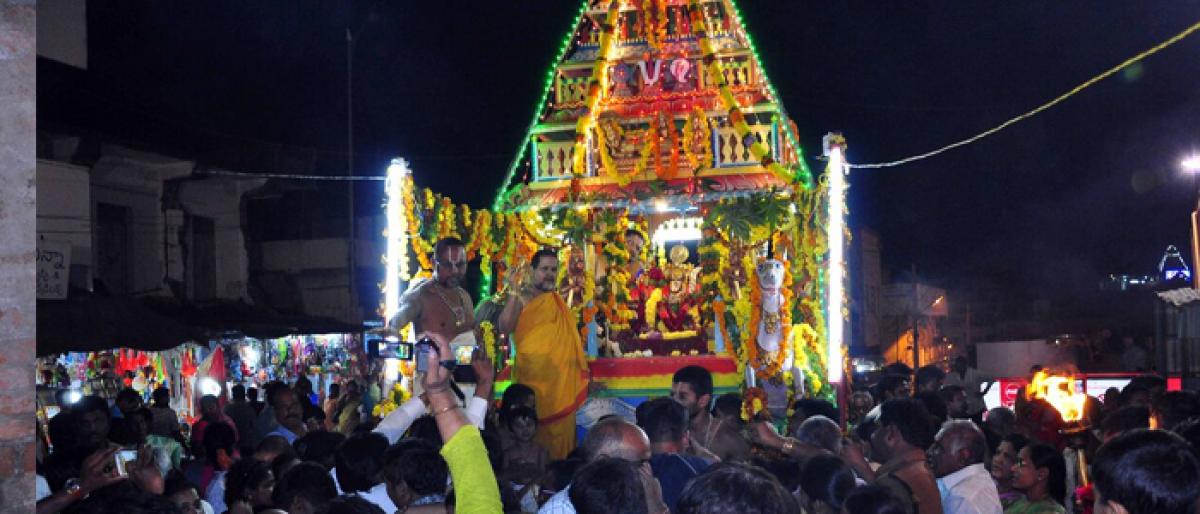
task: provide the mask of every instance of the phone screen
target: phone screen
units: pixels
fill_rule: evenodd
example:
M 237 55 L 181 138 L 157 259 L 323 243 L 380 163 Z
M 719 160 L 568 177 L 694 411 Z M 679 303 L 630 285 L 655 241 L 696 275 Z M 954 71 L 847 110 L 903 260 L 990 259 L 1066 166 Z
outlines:
M 119 476 L 128 476 L 128 464 L 137 460 L 137 450 L 119 450 L 114 456 L 114 465 Z
M 415 370 L 420 373 L 428 372 L 428 356 L 429 352 L 438 352 L 436 344 L 432 339 L 425 338 L 419 341 L 415 344 Z

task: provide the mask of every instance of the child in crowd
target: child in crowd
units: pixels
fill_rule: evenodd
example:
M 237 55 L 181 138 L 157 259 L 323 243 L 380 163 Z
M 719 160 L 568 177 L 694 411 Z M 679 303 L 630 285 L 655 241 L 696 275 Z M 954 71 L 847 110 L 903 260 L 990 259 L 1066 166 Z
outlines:
M 502 468 L 506 477 L 513 485 L 514 489 L 522 492 L 522 504 L 526 504 L 526 498 L 536 498 L 537 492 L 534 487 L 528 486 L 538 483 L 545 474 L 549 463 L 549 455 L 548 450 L 533 440 L 538 424 L 537 412 L 526 406 L 519 406 L 505 412 L 503 424 L 512 433 L 513 439 L 511 445 L 504 450 L 504 462 Z

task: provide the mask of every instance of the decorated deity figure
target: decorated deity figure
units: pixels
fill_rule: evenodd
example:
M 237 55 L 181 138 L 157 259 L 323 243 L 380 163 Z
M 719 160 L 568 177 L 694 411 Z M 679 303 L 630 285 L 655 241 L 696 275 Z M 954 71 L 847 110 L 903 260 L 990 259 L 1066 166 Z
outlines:
M 762 301 L 759 307 L 761 314 L 757 337 L 757 343 L 762 350 L 771 353 L 779 351 L 783 332 L 781 307 L 784 300 L 780 289 L 783 283 L 785 271 L 781 262 L 774 259 L 769 259 L 758 264 L 757 273 L 762 295 Z
M 660 274 L 665 283 L 662 287 L 663 291 L 656 295 L 658 300 L 655 306 L 658 327 L 667 331 L 675 332 L 680 330 L 695 329 L 698 324 L 698 313 L 695 308 L 697 301 L 695 293 L 696 277 L 699 268 L 687 262 L 689 250 L 684 245 L 675 245 L 670 251 L 670 263 L 665 266 L 665 273 Z
M 569 308 L 576 308 L 582 305 L 585 297 L 585 280 L 586 266 L 584 254 L 580 247 L 571 247 L 566 270 L 566 274 L 559 286 L 561 295 Z
M 730 264 L 722 273 L 722 280 L 724 280 L 728 289 L 733 297 L 730 301 L 740 299 L 742 295 L 742 289 L 746 286 L 748 279 L 741 264 L 746 253 L 747 249 L 741 245 L 733 245 L 730 249 Z

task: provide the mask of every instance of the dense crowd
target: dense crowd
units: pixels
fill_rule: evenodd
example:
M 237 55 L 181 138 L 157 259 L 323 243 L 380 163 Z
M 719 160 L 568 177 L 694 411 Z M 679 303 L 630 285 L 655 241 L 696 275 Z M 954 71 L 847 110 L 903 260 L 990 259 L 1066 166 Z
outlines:
M 349 382 L 316 399 L 307 380 L 266 386 L 266 402 L 257 402 L 256 391 L 236 386 L 227 402 L 211 395 L 201 400 L 201 416 L 191 427 L 179 427 L 165 390 L 155 391 L 149 408 L 133 390 L 121 392 L 112 406 L 98 397 L 84 397 L 47 424 L 53 451 L 39 460 L 39 512 L 158 513 L 452 513 L 807 513 L 811 514 L 1066 513 L 1182 514 L 1195 512 L 1200 486 L 1200 400 L 1194 392 L 1166 391 L 1162 378 L 1146 374 L 1086 405 L 1084 420 L 1069 425 L 1045 401 L 1023 399 L 1014 407 L 985 411 L 965 360 L 956 362 L 949 374 L 932 366 L 913 371 L 902 365 L 888 366 L 872 391 L 858 391 L 848 398 L 845 417 L 831 402 L 800 398 L 777 424 L 761 416 L 744 420 L 740 395 L 714 395 L 711 373 L 701 367 L 684 367 L 675 374 L 670 395 L 638 404 L 634 420 L 613 416 L 596 421 L 567 459 L 555 460 L 533 438 L 539 425 L 534 390 L 519 383 L 507 387 L 498 406 L 492 404 L 492 365 L 479 355 L 474 362 L 479 380 L 476 396 L 465 400 L 452 391 L 448 371 L 431 358 L 422 393 L 378 421 L 369 414 L 379 386 Z

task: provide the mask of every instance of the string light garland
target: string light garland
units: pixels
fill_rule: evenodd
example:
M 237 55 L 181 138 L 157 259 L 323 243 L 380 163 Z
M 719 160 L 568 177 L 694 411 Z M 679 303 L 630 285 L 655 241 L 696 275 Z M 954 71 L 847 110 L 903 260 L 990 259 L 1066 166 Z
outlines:
M 599 47 L 588 84 L 587 102 L 583 112 L 576 122 L 575 140 L 573 158 L 572 173 L 576 178 L 581 177 L 585 174 L 587 145 L 588 135 L 595 123 L 597 106 L 604 95 L 607 83 L 608 67 L 608 54 L 612 47 L 616 38 L 615 34 L 616 20 L 619 14 L 620 0 L 611 0 L 606 17 L 601 27 L 601 33 Z
M 785 137 L 790 145 L 795 151 L 799 172 L 798 177 L 806 183 L 812 179 L 812 174 L 807 164 L 802 157 L 803 153 L 793 125 L 782 121 L 792 119 L 780 99 L 781 97 L 770 80 L 769 75 L 757 50 L 754 40 L 746 26 L 736 0 L 728 0 L 733 9 L 735 18 L 749 47 L 752 56 L 756 65 L 761 72 L 762 79 L 768 90 L 769 98 L 775 105 L 778 111 L 783 117 L 779 124 Z
M 545 112 L 548 98 L 553 87 L 556 68 L 562 61 L 570 47 L 570 43 L 576 32 L 589 4 L 589 0 L 582 0 L 577 15 L 561 45 L 558 54 L 552 62 L 550 70 L 547 71 L 546 80 L 542 94 L 536 106 L 534 115 L 527 127 L 519 145 L 517 153 L 510 165 L 493 201 L 491 211 L 500 211 L 506 191 L 526 153 L 530 136 Z M 490 281 L 485 279 L 483 291 L 490 287 Z

